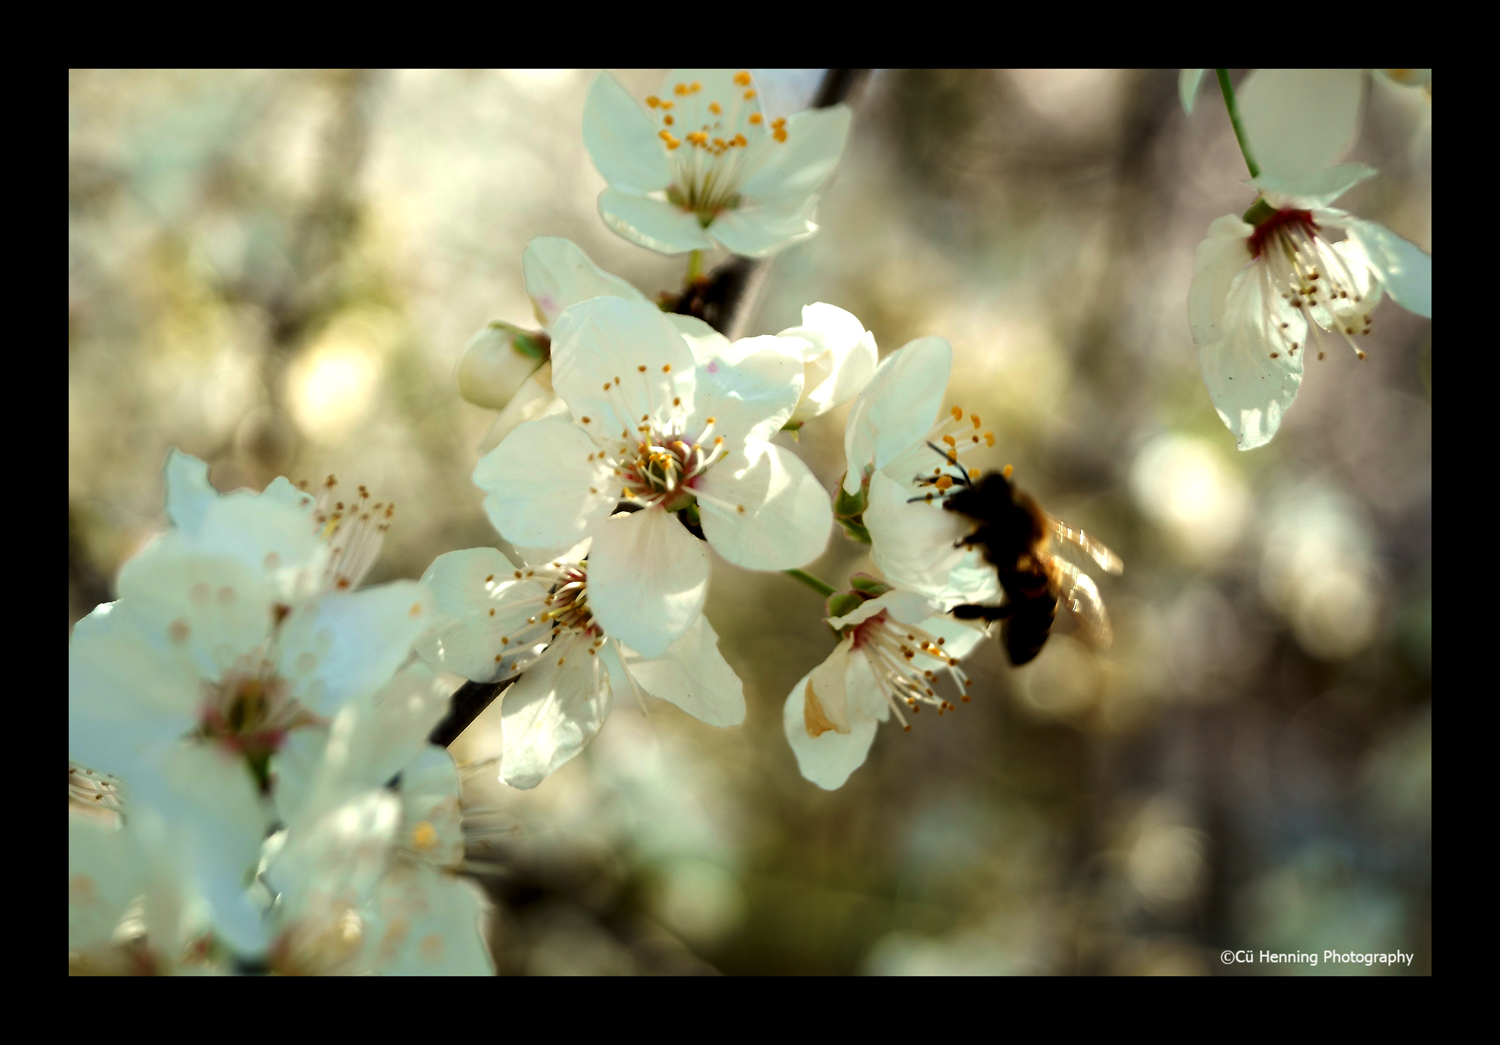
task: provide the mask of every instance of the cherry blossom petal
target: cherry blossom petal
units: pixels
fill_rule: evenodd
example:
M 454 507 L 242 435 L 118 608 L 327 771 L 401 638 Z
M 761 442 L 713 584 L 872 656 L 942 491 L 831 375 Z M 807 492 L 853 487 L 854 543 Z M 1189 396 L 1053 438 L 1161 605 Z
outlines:
M 860 623 L 883 612 L 887 613 L 891 619 L 903 624 L 917 624 L 931 617 L 939 608 L 929 599 L 917 593 L 897 588 L 864 602 L 853 611 L 840 617 L 828 619 L 828 624 L 837 630 Z
M 638 101 L 609 72 L 601 72 L 590 88 L 585 100 L 583 119 L 583 140 L 595 166 L 610 185 L 634 194 L 643 194 L 664 188 L 671 182 L 671 171 L 652 119 Z
M 588 597 L 591 610 L 607 636 L 623 642 L 644 657 L 661 657 L 701 613 L 709 577 L 709 560 L 703 543 L 686 530 L 675 516 L 657 507 L 615 516 L 598 529 L 589 555 Z
M 583 429 L 561 417 L 547 417 L 518 426 L 501 444 L 478 462 L 472 480 L 487 493 L 483 505 L 494 527 L 512 543 L 539 548 L 564 548 L 588 536 L 607 518 L 615 503 L 614 476 Z
M 701 364 L 695 377 L 694 410 L 686 425 L 688 434 L 702 432 L 710 417 L 714 418 L 713 433 L 724 437 L 731 448 L 748 440 L 766 440 L 779 431 L 791 416 L 801 394 L 804 378 L 803 351 L 808 343 L 800 339 L 766 335 L 743 339 L 723 347 L 720 356 Z
M 1195 342 L 1201 346 L 1218 341 L 1223 337 L 1222 322 L 1230 285 L 1238 274 L 1253 262 L 1247 245 L 1254 229 L 1235 215 L 1224 215 L 1210 225 L 1207 238 L 1198 245 L 1193 278 L 1188 293 L 1189 320 Z
M 845 449 L 848 468 L 844 482 L 844 489 L 851 494 L 859 489 L 863 468 L 881 469 L 921 441 L 934 424 L 946 388 L 952 359 L 952 347 L 943 338 L 930 337 L 914 340 L 883 361 L 852 407 L 845 429 Z
M 1273 437 L 1301 384 L 1307 322 L 1269 289 L 1261 267 L 1253 267 L 1236 276 L 1229 291 L 1223 325 L 1225 336 L 1220 340 L 1200 346 L 1200 367 L 1219 416 L 1234 435 L 1241 451 L 1264 445 Z M 1285 324 L 1286 336 L 1303 346 L 1304 351 L 1293 353 L 1277 350 L 1280 333 L 1267 328 L 1277 324 Z
M 697 364 L 701 366 L 712 362 L 727 354 L 731 345 L 730 340 L 702 320 L 692 316 L 670 313 L 665 316 L 683 337 L 689 346 Z
M 751 441 L 712 467 L 698 484 L 703 533 L 716 552 L 730 562 L 746 568 L 767 570 L 792 568 L 809 562 L 824 551 L 833 520 L 828 494 L 817 479 L 797 457 L 772 443 Z
M 200 529 L 203 517 L 209 506 L 221 496 L 208 480 L 208 463 L 174 448 L 169 451 L 164 467 L 166 487 L 166 512 L 172 525 L 189 533 L 195 533 Z
M 483 934 L 490 908 L 478 883 L 424 866 L 396 865 L 383 877 L 374 892 L 366 926 L 372 948 L 366 959 L 372 963 L 371 971 L 381 975 L 489 976 L 495 972 Z
M 773 149 L 765 163 L 741 184 L 743 194 L 760 203 L 803 200 L 817 192 L 829 178 L 837 166 L 845 148 L 853 114 L 847 105 L 839 104 L 830 107 L 804 110 L 789 117 L 784 127 L 787 137 Z M 718 221 L 712 230 L 718 236 Z
M 519 571 L 495 548 L 478 548 L 444 553 L 434 561 L 422 578 L 434 596 L 437 624 L 417 641 L 416 650 L 430 664 L 477 682 L 500 681 L 514 673 L 516 660 L 529 655 L 529 646 L 519 641 L 512 642 L 544 608 L 542 601 L 548 593 L 548 585 Z
M 957 544 L 974 526 L 959 515 L 926 502 L 908 503 L 913 488 L 878 472 L 872 479 L 864 521 L 872 539 L 872 560 L 891 584 L 937 600 L 942 606 L 988 602 L 999 597 L 999 585 L 994 568 L 985 562 L 980 551 Z
M 1432 257 L 1410 242 L 1376 222 L 1344 215 L 1339 218 L 1350 239 L 1359 244 L 1383 288 L 1394 301 L 1413 313 L 1427 318 L 1431 318 Z
M 1179 73 L 1178 88 L 1180 102 L 1185 113 L 1191 116 L 1200 85 L 1207 69 L 1181 69 Z
M 523 789 L 531 789 L 579 752 L 600 729 L 612 703 L 608 673 L 586 639 L 572 632 L 549 648 L 546 655 L 503 695 L 502 714 L 503 751 L 499 776 L 509 785 Z
M 1364 74 L 1360 69 L 1255 69 L 1242 82 L 1235 93 L 1252 152 L 1265 173 L 1290 178 L 1313 174 L 1336 163 L 1352 145 L 1358 129 Z
M 811 672 L 794 686 L 785 703 L 783 711 L 783 727 L 803 777 L 826 790 L 834 790 L 842 786 L 850 774 L 864 763 L 878 727 L 878 720 L 873 717 L 861 717 L 852 722 L 848 734 L 841 734 L 829 728 L 814 739 L 807 731 L 804 704 L 804 694 L 812 676 Z
M 413 643 L 434 621 L 431 596 L 422 584 L 411 581 L 398 581 L 334 597 L 327 597 L 296 606 L 282 624 L 278 636 L 279 672 L 291 685 L 293 695 L 308 709 L 327 716 L 354 698 L 371 694 L 387 683 L 409 653 Z
M 810 346 L 804 354 L 805 372 L 803 394 L 789 421 L 804 423 L 854 398 L 871 380 L 878 365 L 878 351 L 874 337 L 852 313 L 825 303 L 816 303 L 802 307 L 802 325 L 781 332 L 781 336 L 801 338 Z
M 1343 164 L 1296 177 L 1267 173 L 1246 183 L 1261 190 L 1270 205 L 1278 209 L 1286 208 L 1312 210 L 1326 207 L 1354 186 L 1378 173 L 1372 168 L 1359 164 Z
M 601 218 L 608 227 L 637 245 L 665 254 L 679 254 L 694 250 L 712 248 L 713 241 L 704 230 L 695 214 L 666 201 L 643 195 L 635 195 L 610 187 L 602 191 L 598 199 L 598 208 Z
M 589 298 L 607 296 L 646 302 L 645 296 L 627 281 L 602 270 L 573 241 L 560 237 L 537 237 L 529 242 L 522 260 L 526 288 L 539 322 L 549 330 L 565 309 Z
M 654 305 L 606 297 L 590 299 L 566 310 L 554 327 L 552 382 L 555 390 L 569 406 L 574 420 L 609 443 L 624 437 L 634 442 L 636 429 L 644 417 L 660 422 L 692 412 L 695 382 L 693 353 L 675 327 Z
M 646 658 L 627 648 L 621 648 L 620 655 L 625 668 L 644 692 L 671 703 L 709 725 L 721 727 L 739 726 L 746 717 L 742 683 L 719 651 L 717 636 L 706 618 L 700 615 L 662 657 Z
M 812 219 L 819 199 L 815 194 L 804 198 L 792 197 L 764 203 L 744 202 L 737 209 L 723 211 L 716 215 L 707 230 L 719 243 L 734 254 L 751 258 L 764 258 L 792 243 L 812 236 L 819 228 Z

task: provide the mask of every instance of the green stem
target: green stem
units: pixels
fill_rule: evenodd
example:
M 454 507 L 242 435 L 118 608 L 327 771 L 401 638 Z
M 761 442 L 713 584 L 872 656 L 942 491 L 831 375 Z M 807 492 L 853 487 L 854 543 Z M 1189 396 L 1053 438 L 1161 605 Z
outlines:
M 1260 169 L 1254 158 L 1241 118 L 1227 69 L 1215 69 L 1216 74 L 1237 141 L 1252 178 L 1259 177 Z
M 832 586 L 813 575 L 800 569 L 788 569 L 781 572 L 794 578 L 826 597 L 834 594 L 835 590 Z
M 690 287 L 697 282 L 701 275 L 702 259 L 702 249 L 694 249 L 690 254 L 686 279 L 687 286 Z

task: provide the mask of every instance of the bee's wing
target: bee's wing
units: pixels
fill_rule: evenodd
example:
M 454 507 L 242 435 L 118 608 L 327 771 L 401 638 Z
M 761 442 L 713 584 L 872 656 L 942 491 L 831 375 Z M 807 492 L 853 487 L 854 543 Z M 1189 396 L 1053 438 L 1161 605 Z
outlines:
M 1071 564 L 1053 556 L 1050 567 L 1059 598 L 1078 622 L 1087 639 L 1098 648 L 1106 648 L 1112 643 L 1112 629 L 1099 590 L 1091 578 Z
M 1047 519 L 1052 535 L 1058 540 L 1072 545 L 1085 553 L 1104 570 L 1112 574 L 1119 575 L 1123 570 L 1123 563 L 1119 556 L 1103 544 L 1085 533 L 1085 532 L 1049 515 Z

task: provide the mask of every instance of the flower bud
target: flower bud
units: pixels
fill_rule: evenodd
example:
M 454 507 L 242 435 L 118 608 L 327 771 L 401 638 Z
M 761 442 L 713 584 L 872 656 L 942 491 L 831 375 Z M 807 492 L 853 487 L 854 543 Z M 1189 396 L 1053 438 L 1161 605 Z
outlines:
M 504 322 L 493 321 L 470 340 L 457 363 L 456 376 L 460 395 L 472 404 L 491 409 L 503 409 L 521 386 L 550 356 L 550 340 L 545 333 L 527 331 Z

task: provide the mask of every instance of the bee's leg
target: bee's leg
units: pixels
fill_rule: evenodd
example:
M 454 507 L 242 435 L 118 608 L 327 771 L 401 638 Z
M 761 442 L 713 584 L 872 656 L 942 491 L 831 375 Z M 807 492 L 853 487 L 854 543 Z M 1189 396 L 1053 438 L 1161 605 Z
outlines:
M 981 619 L 987 622 L 991 622 L 1008 618 L 1014 614 L 1017 604 L 1010 602 L 997 605 L 967 604 L 956 606 L 950 611 L 956 619 Z

